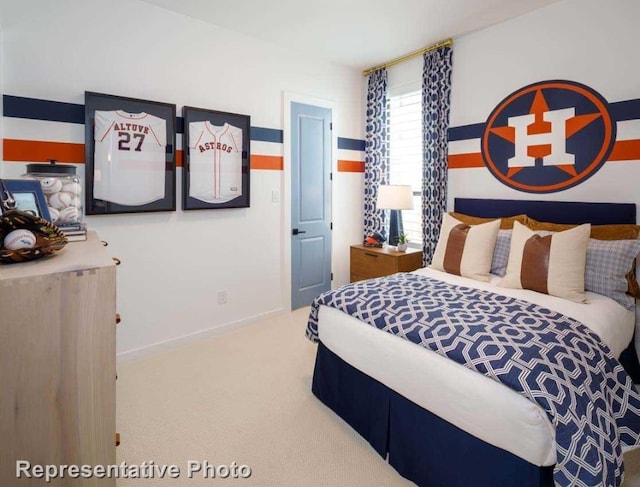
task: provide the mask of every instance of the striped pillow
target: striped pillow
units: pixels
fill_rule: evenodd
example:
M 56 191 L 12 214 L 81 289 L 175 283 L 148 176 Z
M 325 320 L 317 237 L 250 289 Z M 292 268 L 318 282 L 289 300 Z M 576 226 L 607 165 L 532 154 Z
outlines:
M 440 235 L 431 264 L 434 269 L 482 281 L 489 281 L 489 274 L 491 267 L 493 253 L 501 220 L 496 220 L 486 223 L 470 226 L 444 212 Z
M 517 222 L 514 225 L 506 274 L 499 284 L 503 287 L 532 290 L 578 302 L 586 302 L 584 293 L 585 283 L 585 270 L 586 256 L 591 224 L 584 224 L 568 230 L 544 236 L 542 236 Z

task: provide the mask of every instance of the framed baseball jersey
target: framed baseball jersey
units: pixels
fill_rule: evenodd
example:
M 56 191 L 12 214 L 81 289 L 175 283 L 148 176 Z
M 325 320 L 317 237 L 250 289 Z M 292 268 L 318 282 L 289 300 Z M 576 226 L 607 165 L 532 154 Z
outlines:
M 249 165 L 250 117 L 243 115 L 188 107 L 184 107 L 183 113 L 185 132 L 184 136 L 185 146 L 185 166 L 183 172 L 183 209 L 206 209 L 249 207 Z
M 165 194 L 164 182 L 166 135 L 166 121 L 158 117 L 145 113 L 129 113 L 119 110 L 113 111 L 95 111 L 95 122 L 94 137 L 95 141 L 94 162 L 94 198 L 122 205 L 137 206 L 144 205 L 164 198 Z
M 88 214 L 96 214 L 175 210 L 175 105 L 92 93 L 85 93 L 85 117 L 86 167 L 85 176 L 87 181 L 86 206 Z
M 189 141 L 190 159 L 189 182 L 189 197 L 208 203 L 224 203 L 242 196 L 242 129 L 226 123 L 218 128 L 207 121 L 189 123 Z

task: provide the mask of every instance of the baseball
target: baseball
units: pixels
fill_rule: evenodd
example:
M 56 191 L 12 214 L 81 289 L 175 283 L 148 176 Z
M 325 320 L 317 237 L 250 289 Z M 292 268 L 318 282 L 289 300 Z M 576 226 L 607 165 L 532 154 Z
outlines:
M 51 222 L 54 223 L 59 220 L 60 216 L 60 215 L 59 211 L 55 208 L 49 206 L 48 209 L 51 218 Z
M 77 223 L 80 217 L 80 212 L 76 207 L 72 206 L 68 206 L 68 207 L 61 209 L 59 213 L 60 222 L 65 223 Z
M 80 184 L 75 182 L 71 182 L 71 183 L 64 184 L 62 187 L 62 191 L 69 193 L 76 196 L 81 194 L 82 190 L 82 188 Z
M 69 206 L 75 206 L 73 207 L 79 208 L 82 206 L 82 202 L 80 198 L 77 196 L 76 196 L 72 198 L 71 205 Z
M 70 205 L 72 201 L 72 197 L 70 194 L 63 192 L 57 192 L 49 196 L 49 206 L 59 210 L 64 208 Z
M 63 186 L 62 182 L 59 179 L 51 177 L 53 178 L 45 178 L 39 181 L 44 193 L 49 195 L 50 194 L 56 193 L 62 190 Z
M 10 232 L 4 239 L 4 248 L 11 250 L 15 250 L 33 248 L 36 244 L 36 238 L 34 234 L 30 231 L 25 229 L 18 229 Z

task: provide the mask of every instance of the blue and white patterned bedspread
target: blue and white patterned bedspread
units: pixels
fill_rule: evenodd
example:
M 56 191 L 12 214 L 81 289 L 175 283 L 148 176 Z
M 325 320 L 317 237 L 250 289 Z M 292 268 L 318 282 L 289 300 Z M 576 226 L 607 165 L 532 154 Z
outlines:
M 366 323 L 430 349 L 508 386 L 536 403 L 544 409 L 556 430 L 557 463 L 554 469 L 554 479 L 557 486 L 620 486 L 623 476 L 622 449 L 640 444 L 640 398 L 626 372 L 594 332 L 575 320 L 538 305 L 487 291 L 455 285 L 421 275 L 401 273 L 386 277 L 356 282 L 323 294 L 314 300 L 306 332 L 308 339 L 318 342 L 318 311 L 321 304 L 338 309 Z

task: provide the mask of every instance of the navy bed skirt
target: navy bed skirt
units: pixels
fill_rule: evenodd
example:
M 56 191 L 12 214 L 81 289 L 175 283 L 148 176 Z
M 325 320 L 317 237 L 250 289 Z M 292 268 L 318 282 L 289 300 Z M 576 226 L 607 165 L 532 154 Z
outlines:
M 553 467 L 538 467 L 508 452 L 476 438 L 417 405 L 348 364 L 319 342 L 311 391 L 372 445 L 381 457 L 388 458 L 389 463 L 404 477 L 423 487 L 553 487 Z

